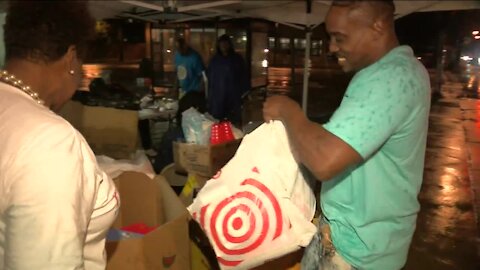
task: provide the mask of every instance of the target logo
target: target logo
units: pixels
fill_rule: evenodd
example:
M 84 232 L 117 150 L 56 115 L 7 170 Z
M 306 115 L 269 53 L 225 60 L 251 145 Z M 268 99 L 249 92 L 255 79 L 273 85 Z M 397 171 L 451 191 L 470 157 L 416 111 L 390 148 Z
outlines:
M 284 219 L 279 202 L 269 188 L 256 179 L 251 178 L 247 178 L 238 186 L 236 193 L 214 204 L 208 204 L 202 207 L 198 213 L 192 213 L 193 218 L 197 220 L 205 231 L 216 248 L 219 263 L 227 267 L 231 267 L 239 265 L 242 261 L 243 256 L 258 249 L 264 244 L 268 244 L 281 235 L 283 230 L 288 228 L 288 223 L 284 223 Z M 258 169 L 253 167 L 252 172 L 258 173 Z

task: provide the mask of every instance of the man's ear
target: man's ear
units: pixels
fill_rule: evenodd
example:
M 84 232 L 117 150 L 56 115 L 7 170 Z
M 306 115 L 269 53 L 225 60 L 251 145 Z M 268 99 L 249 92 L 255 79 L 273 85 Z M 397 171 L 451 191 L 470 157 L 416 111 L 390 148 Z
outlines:
M 375 37 L 378 38 L 382 36 L 386 33 L 388 27 L 386 21 L 381 18 L 377 18 L 374 22 L 372 26 L 372 28 L 375 34 Z

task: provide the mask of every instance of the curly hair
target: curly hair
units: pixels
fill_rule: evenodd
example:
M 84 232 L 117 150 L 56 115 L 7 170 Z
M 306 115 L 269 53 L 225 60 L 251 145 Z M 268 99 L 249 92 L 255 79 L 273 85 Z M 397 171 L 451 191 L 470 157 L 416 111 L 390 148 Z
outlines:
M 75 46 L 78 58 L 84 58 L 86 52 L 88 41 L 92 36 L 94 31 L 95 21 L 90 14 L 88 6 L 88 1 L 71 0 L 25 1 L 18 1 L 10 0 L 7 12 L 6 21 L 4 27 L 4 38 L 5 44 L 6 60 L 15 58 L 22 59 L 26 59 L 30 61 L 47 63 L 55 61 L 61 58 L 67 51 L 70 46 Z

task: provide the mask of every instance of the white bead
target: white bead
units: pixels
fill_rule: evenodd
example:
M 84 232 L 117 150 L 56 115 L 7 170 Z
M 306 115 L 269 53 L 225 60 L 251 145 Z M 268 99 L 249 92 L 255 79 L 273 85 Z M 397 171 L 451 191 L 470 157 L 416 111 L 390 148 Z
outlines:
M 36 103 L 37 103 L 44 106 L 45 102 L 39 98 L 38 93 L 35 92 L 31 90 L 29 86 L 23 85 L 23 82 L 20 80 L 16 80 L 14 75 L 9 75 L 7 71 L 5 70 L 1 70 L 0 73 L 0 81 L 2 81 L 11 85 L 17 88 L 27 94 L 33 99 L 34 99 Z

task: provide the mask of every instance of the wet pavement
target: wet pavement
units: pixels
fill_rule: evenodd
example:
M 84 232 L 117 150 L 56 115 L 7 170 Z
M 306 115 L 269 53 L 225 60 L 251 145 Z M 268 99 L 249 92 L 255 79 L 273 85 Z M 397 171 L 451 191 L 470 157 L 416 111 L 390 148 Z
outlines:
M 318 122 L 325 122 L 340 104 L 341 100 L 351 78 L 351 75 L 344 74 L 339 68 L 333 68 L 316 69 L 312 69 L 309 81 L 308 102 L 308 114 L 311 119 Z M 302 98 L 303 69 L 299 68 L 295 69 L 295 76 L 291 76 L 291 70 L 288 68 L 279 68 L 269 68 L 268 73 L 268 90 L 278 92 L 287 92 L 289 96 L 300 103 Z
M 442 98 L 432 103 L 429 128 L 423 185 L 419 197 L 421 208 L 417 222 L 417 227 L 411 247 L 407 264 L 405 269 L 466 270 L 473 270 L 480 269 L 479 244 L 479 230 L 476 219 L 479 204 L 474 204 L 475 191 L 472 187 L 479 186 L 480 176 L 480 167 L 473 163 L 480 165 L 480 124 L 480 101 L 476 99 L 465 98 L 464 84 L 452 78 L 445 83 L 442 89 Z
M 480 213 L 480 100 L 476 99 L 480 90 L 478 82 L 480 78 L 478 70 L 467 77 L 455 76 L 451 74 L 445 76 L 440 98 L 432 102 L 423 184 L 419 197 L 421 208 L 417 222 L 417 229 L 411 247 L 407 263 L 404 269 L 409 270 L 431 269 L 436 270 L 480 270 L 480 228 L 477 218 Z M 324 122 L 339 104 L 349 78 L 334 70 L 312 71 L 308 113 L 311 118 Z M 294 81 L 290 75 L 290 70 L 286 68 L 270 68 L 269 73 L 270 90 L 279 91 L 283 89 L 298 102 L 301 98 L 301 71 L 297 71 Z

